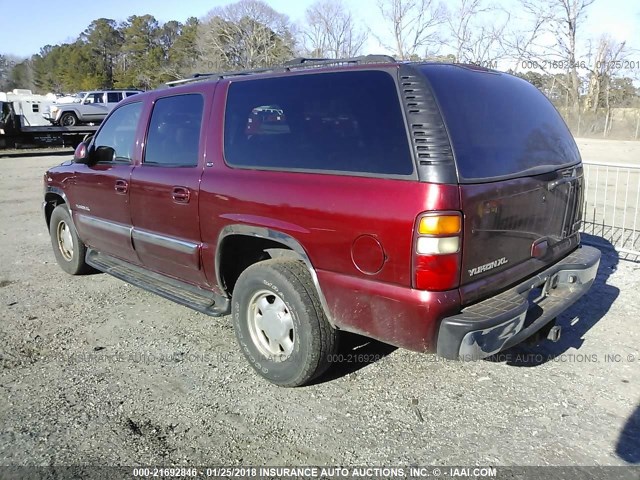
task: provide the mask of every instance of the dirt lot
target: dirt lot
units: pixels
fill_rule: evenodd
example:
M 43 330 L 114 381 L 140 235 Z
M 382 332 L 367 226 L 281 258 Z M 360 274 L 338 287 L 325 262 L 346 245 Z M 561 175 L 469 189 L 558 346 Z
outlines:
M 576 141 L 580 150 L 583 160 L 594 162 L 621 163 L 635 165 L 640 165 L 640 141 L 613 141 L 600 139 L 584 138 L 577 138 Z
M 443 361 L 434 356 L 398 350 L 373 342 L 356 350 L 380 358 L 368 364 L 342 363 L 321 383 L 301 389 L 281 389 L 258 379 L 239 353 L 228 318 L 211 319 L 102 274 L 83 277 L 69 277 L 55 264 L 40 208 L 43 171 L 65 157 L 0 158 L 3 170 L 0 185 L 0 464 L 28 465 L 94 464 L 123 465 L 141 464 L 366 465 L 627 465 L 640 463 L 640 305 L 640 264 L 619 259 L 609 251 L 603 258 L 597 282 L 587 297 L 559 319 L 566 330 L 560 343 L 518 348 L 491 360 L 466 364 Z M 598 144 L 593 151 L 581 144 L 586 159 L 609 151 Z M 345 354 L 364 342 L 351 337 L 343 348 Z M 640 159 L 640 143 L 630 158 Z M 581 320 L 571 328 L 569 324 L 576 315 Z

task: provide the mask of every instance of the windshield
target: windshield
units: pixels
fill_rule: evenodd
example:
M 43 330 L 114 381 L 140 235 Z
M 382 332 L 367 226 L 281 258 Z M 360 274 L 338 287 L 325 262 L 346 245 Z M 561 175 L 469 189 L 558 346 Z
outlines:
M 76 103 L 80 103 L 87 93 L 88 92 L 79 92 L 73 95 L 74 98 L 73 102 Z
M 517 77 L 502 73 L 476 70 L 459 66 L 435 64 L 421 67 L 432 86 L 442 112 L 451 141 L 461 182 L 485 181 L 493 179 L 542 173 L 580 162 L 580 157 L 577 147 L 566 125 L 549 100 L 531 84 Z

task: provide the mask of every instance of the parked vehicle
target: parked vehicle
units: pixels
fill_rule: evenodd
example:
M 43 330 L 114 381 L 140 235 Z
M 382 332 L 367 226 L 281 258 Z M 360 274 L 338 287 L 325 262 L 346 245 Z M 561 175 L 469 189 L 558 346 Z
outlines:
M 53 94 L 42 95 L 34 94 L 29 90 L 23 89 L 15 89 L 6 93 L 0 92 L 0 148 L 23 146 L 34 146 L 69 145 L 76 146 L 87 134 L 95 132 L 98 128 L 89 126 L 81 127 L 55 127 L 43 118 L 43 112 L 47 111 L 54 103 L 55 98 Z
M 67 100 L 52 105 L 48 111 L 43 114 L 46 119 L 54 125 L 72 127 L 80 124 L 95 123 L 100 123 L 117 104 L 124 98 L 141 93 L 139 90 L 109 90 L 105 91 L 97 91 L 81 92 L 70 102 Z
M 273 70 L 210 75 L 173 83 L 171 87 L 127 98 L 110 114 L 93 139 L 78 146 L 74 159 L 45 173 L 44 211 L 57 261 L 68 274 L 81 274 L 95 268 L 212 316 L 231 314 L 238 342 L 252 368 L 271 382 L 286 386 L 303 385 L 323 373 L 335 357 L 340 331 L 350 331 L 419 352 L 434 351 L 445 358 L 471 360 L 487 357 L 535 335 L 557 339 L 561 331 L 554 319 L 587 291 L 595 279 L 600 257 L 598 249 L 580 245 L 579 231 L 584 181 L 579 151 L 563 120 L 544 95 L 526 81 L 504 73 L 462 64 L 399 63 L 385 56 L 330 61 L 299 61 Z

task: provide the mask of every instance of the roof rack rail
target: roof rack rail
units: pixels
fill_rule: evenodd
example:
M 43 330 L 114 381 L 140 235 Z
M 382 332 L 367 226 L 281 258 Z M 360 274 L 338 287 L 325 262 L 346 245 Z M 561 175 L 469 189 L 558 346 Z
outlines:
M 324 58 L 313 58 L 299 57 L 288 61 L 284 62 L 284 66 L 293 66 L 300 65 L 311 62 L 316 62 L 329 61 L 332 59 Z
M 397 61 L 393 57 L 385 55 L 367 55 L 358 57 L 337 59 L 315 58 L 306 58 L 302 57 L 293 59 L 286 62 L 281 66 L 269 67 L 228 72 L 198 73 L 194 74 L 189 78 L 166 82 L 164 86 L 171 87 L 193 82 L 201 81 L 215 77 L 221 79 L 230 77 L 272 72 L 283 72 L 301 69 L 335 65 L 336 66 L 351 64 L 386 63 L 394 63 Z

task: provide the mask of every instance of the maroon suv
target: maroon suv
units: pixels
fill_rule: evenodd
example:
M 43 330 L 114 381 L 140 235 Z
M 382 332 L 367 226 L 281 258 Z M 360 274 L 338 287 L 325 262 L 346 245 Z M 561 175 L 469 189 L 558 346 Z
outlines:
M 401 347 L 467 361 L 487 357 L 542 331 L 557 339 L 556 317 L 588 290 L 597 273 L 600 251 L 580 245 L 579 231 L 583 198 L 583 175 L 579 150 L 561 117 L 544 95 L 529 83 L 511 75 L 471 66 L 433 63 L 402 63 L 376 57 L 333 61 L 299 61 L 271 70 L 205 75 L 123 100 L 102 124 L 95 136 L 78 147 L 74 159 L 46 172 L 44 209 L 57 261 L 66 272 L 77 275 L 95 268 L 209 315 L 232 315 L 238 342 L 251 365 L 269 381 L 288 386 L 305 384 L 328 368 L 341 330 L 362 334 Z

